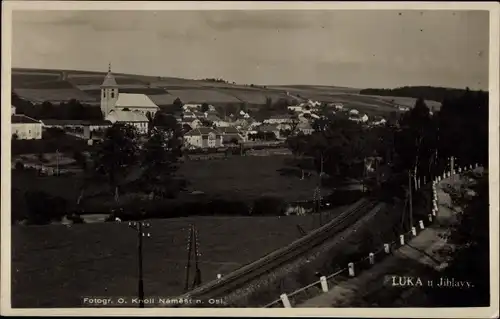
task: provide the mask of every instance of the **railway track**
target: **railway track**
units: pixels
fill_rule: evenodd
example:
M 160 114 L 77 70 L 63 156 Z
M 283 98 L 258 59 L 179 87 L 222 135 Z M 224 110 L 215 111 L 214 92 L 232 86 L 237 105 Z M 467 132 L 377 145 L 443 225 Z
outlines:
M 213 299 L 226 296 L 230 293 L 239 288 L 263 275 L 272 271 L 300 256 L 326 241 L 328 239 L 346 229 L 375 207 L 377 202 L 374 198 L 366 198 L 359 201 L 352 207 L 328 223 L 286 246 L 275 251 L 267 255 L 260 259 L 238 269 L 224 277 L 207 283 L 183 295 L 178 297 L 178 299 L 204 300 Z M 172 305 L 169 307 L 182 307 L 182 305 Z

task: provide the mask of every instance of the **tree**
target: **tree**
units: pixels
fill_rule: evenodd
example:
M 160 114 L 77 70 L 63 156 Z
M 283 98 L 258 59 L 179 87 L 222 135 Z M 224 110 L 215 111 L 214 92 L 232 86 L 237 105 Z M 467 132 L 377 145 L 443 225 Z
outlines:
M 207 103 L 203 103 L 201 106 L 201 111 L 204 112 L 208 112 L 209 110 L 209 105 Z
M 142 158 L 143 173 L 141 178 L 143 187 L 151 194 L 153 198 L 158 196 L 165 197 L 172 194 L 176 190 L 173 184 L 173 174 L 177 169 L 176 165 L 178 158 L 182 156 L 181 148 L 182 146 L 182 129 L 176 122 L 174 126 L 166 127 L 158 127 L 153 129 L 149 138 L 144 145 L 143 149 Z
M 116 199 L 118 200 L 119 194 L 119 185 L 124 182 L 127 176 L 138 162 L 139 156 L 139 148 L 137 140 L 137 132 L 134 126 L 115 123 L 105 131 L 104 138 L 93 155 L 95 168 L 97 172 L 107 177 L 109 186 L 114 190 Z
M 173 104 L 174 108 L 174 112 L 180 112 L 182 111 L 182 107 L 184 106 L 183 102 L 178 97 L 174 100 Z

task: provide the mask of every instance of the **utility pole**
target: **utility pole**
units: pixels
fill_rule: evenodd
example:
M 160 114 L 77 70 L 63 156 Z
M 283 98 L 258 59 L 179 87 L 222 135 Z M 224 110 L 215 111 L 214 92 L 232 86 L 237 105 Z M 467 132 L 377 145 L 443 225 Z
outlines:
M 190 269 L 191 257 L 191 253 L 193 245 L 193 227 L 194 226 L 190 225 L 188 235 L 188 243 L 187 248 L 188 256 L 187 260 L 186 271 L 185 284 L 184 291 L 187 292 L 189 288 L 189 281 Z
M 409 170 L 408 174 L 409 182 L 408 184 L 409 188 L 409 212 L 410 230 L 412 226 L 413 228 L 413 211 L 412 192 L 412 182 L 411 178 L 412 178 L 411 174 L 411 170 Z
M 144 309 L 144 295 L 143 274 L 143 237 L 150 237 L 150 233 L 144 233 L 142 228 L 149 228 L 151 224 L 144 222 L 129 222 L 129 227 L 133 228 L 137 232 L 138 238 L 138 289 L 139 307 Z
M 199 252 L 199 244 L 198 231 L 193 227 L 193 231 L 195 242 L 195 250 L 194 254 L 195 260 L 195 278 L 193 284 L 193 288 L 197 287 L 197 286 L 201 285 L 201 271 L 199 267 L 199 262 L 198 258 L 202 255 Z
M 59 152 L 57 148 L 56 151 L 56 176 L 59 176 Z
M 322 212 L 321 207 L 321 202 L 322 198 L 321 191 L 322 180 L 323 170 L 323 154 L 321 154 L 320 161 L 320 171 L 318 183 L 318 206 L 320 221 L 320 226 L 324 225 L 323 224 Z

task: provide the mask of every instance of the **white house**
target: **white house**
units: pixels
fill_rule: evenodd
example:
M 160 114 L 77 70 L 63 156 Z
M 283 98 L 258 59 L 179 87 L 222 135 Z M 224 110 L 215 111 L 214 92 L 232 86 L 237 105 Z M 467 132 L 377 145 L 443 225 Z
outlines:
M 145 134 L 148 130 L 149 121 L 147 117 L 143 113 L 136 111 L 127 111 L 116 109 L 118 110 L 112 110 L 107 114 L 105 119 L 113 124 L 116 123 L 126 124 L 134 126 L 140 134 Z
M 343 108 L 343 104 L 341 103 L 333 103 L 334 108 L 337 110 L 342 110 Z
M 197 111 L 201 110 L 201 104 L 184 104 L 182 107 L 183 111 Z
M 202 121 L 196 118 L 194 119 L 189 118 L 189 119 L 184 118 L 182 122 L 181 121 L 182 126 L 183 124 L 187 124 L 193 129 L 195 129 L 203 126 Z
M 230 127 L 231 125 L 232 124 L 228 122 L 220 119 L 219 120 L 213 121 L 214 125 L 217 127 Z
M 30 117 L 20 114 L 12 114 L 11 117 L 11 122 L 12 138 L 17 139 L 42 139 L 42 123 L 39 121 Z
M 149 114 L 153 117 L 159 108 L 146 94 L 119 93 L 119 86 L 116 82 L 115 78 L 111 71 L 111 65 L 109 65 L 108 72 L 101 86 L 101 112 L 105 118 L 112 110 L 126 110 L 139 112 L 145 115 Z
M 300 105 L 297 105 L 293 106 L 288 106 L 287 109 L 294 112 L 301 112 L 303 111 L 303 107 Z
M 274 115 L 272 116 L 268 119 L 264 120 L 264 123 L 267 124 L 277 124 L 290 123 L 292 120 L 292 116 L 287 114 L 283 114 L 279 115 Z
M 386 121 L 383 117 L 382 119 L 375 121 L 371 124 L 375 125 L 383 125 L 387 122 Z
M 349 114 L 354 115 L 359 115 L 359 111 L 355 109 L 351 109 L 349 112 Z
M 365 113 L 360 119 L 361 122 L 366 123 L 369 119 L 367 115 Z
M 211 128 L 205 127 L 200 127 L 187 132 L 184 136 L 184 143 L 186 147 L 191 149 L 196 148 L 215 148 L 223 146 L 223 138 L 221 133 Z
M 315 131 L 309 122 L 302 122 L 297 125 L 297 130 L 301 132 L 306 135 L 309 135 L 313 133 Z

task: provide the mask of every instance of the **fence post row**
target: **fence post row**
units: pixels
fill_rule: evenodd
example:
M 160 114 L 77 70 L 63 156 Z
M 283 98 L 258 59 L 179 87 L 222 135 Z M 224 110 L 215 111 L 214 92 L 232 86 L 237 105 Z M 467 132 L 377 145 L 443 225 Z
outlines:
M 284 308 L 291 308 L 291 304 L 287 295 L 287 294 L 284 293 L 280 295 L 280 299 L 281 299 L 284 306 Z
M 320 280 L 323 293 L 324 292 L 328 292 L 328 285 L 327 281 L 326 276 L 322 276 L 321 278 L 320 276 Z
M 353 277 L 355 276 L 354 263 L 351 262 L 348 264 L 348 268 L 349 276 Z

